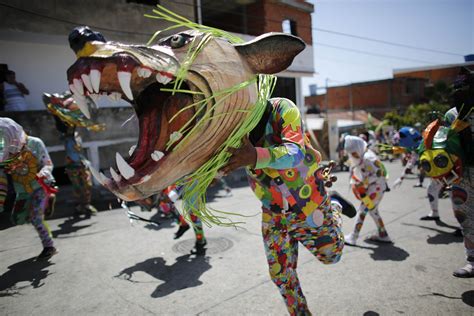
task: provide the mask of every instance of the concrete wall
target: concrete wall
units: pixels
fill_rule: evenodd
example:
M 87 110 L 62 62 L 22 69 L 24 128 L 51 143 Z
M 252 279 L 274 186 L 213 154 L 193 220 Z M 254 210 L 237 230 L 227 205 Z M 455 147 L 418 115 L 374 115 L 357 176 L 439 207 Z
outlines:
M 7 0 L 1 2 L 7 5 L 1 6 L 0 15 L 0 29 L 55 35 L 67 35 L 73 27 L 80 25 L 87 25 L 103 33 L 108 40 L 118 40 L 133 43 L 145 43 L 153 33 L 167 25 L 159 20 L 143 17 L 147 13 L 152 13 L 154 6 L 129 3 L 125 0 L 44 0 Z M 182 0 L 178 2 L 166 0 L 161 0 L 160 3 L 167 8 L 194 21 L 194 0 Z

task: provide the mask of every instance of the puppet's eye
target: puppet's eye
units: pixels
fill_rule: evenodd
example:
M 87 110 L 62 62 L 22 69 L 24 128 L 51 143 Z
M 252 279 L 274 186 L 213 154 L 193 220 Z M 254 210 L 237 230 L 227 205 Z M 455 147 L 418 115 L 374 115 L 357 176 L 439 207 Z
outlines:
M 173 35 L 170 40 L 170 46 L 173 48 L 179 48 L 185 45 L 187 40 L 187 38 L 182 35 L 178 34 L 174 35 Z
M 440 154 L 433 159 L 435 165 L 440 168 L 445 168 L 448 164 L 448 157 L 444 155 Z
M 424 171 L 428 173 L 431 171 L 431 165 L 429 161 L 427 160 L 421 160 L 421 166 Z

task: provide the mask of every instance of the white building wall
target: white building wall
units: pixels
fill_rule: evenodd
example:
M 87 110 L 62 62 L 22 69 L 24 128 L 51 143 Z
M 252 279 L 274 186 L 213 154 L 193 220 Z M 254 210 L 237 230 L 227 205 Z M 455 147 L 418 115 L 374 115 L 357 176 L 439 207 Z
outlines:
M 30 110 L 42 110 L 45 108 L 42 101 L 42 96 L 43 92 L 55 93 L 56 92 L 62 92 L 68 89 L 66 74 L 67 69 L 75 60 L 75 56 L 68 46 L 66 38 L 65 45 L 55 45 L 36 43 L 16 42 L 0 40 L 0 63 L 4 63 L 8 65 L 9 69 L 16 72 L 17 81 L 23 83 L 31 93 L 26 98 Z

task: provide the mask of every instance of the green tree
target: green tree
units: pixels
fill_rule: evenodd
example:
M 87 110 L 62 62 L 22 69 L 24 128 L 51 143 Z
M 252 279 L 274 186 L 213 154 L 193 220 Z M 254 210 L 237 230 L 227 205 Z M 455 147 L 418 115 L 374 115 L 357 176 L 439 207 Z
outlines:
M 395 111 L 390 112 L 385 114 L 384 119 L 388 121 L 390 125 L 392 125 L 398 129 L 403 126 L 415 126 L 415 124 L 420 123 L 423 127 L 438 117 L 442 117 L 447 110 L 451 107 L 445 103 L 440 103 L 433 101 L 432 102 L 419 104 L 410 105 L 404 113 L 398 113 Z

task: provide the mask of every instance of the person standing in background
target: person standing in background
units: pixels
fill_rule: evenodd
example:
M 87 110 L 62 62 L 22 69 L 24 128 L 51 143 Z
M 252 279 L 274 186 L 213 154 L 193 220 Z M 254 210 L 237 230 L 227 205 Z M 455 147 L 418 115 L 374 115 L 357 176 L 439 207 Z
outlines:
M 25 111 L 29 108 L 23 95 L 29 95 L 29 90 L 21 83 L 16 81 L 16 75 L 14 71 L 8 70 L 6 73 L 5 80 L 0 87 L 1 92 L 4 98 L 4 111 Z

